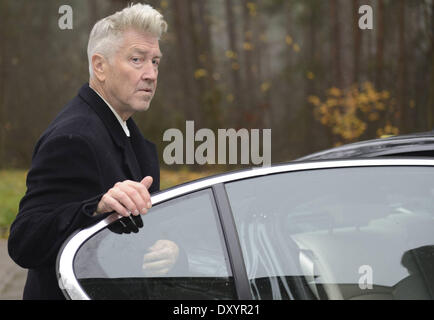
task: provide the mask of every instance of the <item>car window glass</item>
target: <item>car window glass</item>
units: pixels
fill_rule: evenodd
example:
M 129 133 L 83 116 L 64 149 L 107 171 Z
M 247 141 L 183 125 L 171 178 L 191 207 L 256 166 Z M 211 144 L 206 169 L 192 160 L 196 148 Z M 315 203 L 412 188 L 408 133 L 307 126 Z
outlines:
M 430 167 L 358 167 L 314 170 L 278 174 L 239 181 L 225 184 L 232 209 L 254 298 L 261 299 L 434 299 L 434 169 Z
M 104 229 L 85 242 L 76 255 L 74 262 L 74 271 L 79 282 L 90 298 L 96 299 L 235 299 L 235 292 L 232 274 L 229 266 L 213 196 L 209 189 L 155 205 L 146 215 L 132 218 L 122 218 Z M 173 245 L 178 255 L 160 256 L 165 250 L 173 253 Z M 176 262 L 170 264 L 171 259 Z

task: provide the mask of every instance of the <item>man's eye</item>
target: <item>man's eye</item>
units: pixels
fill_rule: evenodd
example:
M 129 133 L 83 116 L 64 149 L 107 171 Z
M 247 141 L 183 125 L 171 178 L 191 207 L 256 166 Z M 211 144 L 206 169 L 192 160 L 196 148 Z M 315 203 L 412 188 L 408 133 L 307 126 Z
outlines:
M 153 64 L 157 66 L 159 65 L 159 60 L 153 60 Z
M 136 63 L 140 63 L 141 61 L 141 59 L 139 58 L 132 58 L 132 60 L 131 58 L 132 62 Z

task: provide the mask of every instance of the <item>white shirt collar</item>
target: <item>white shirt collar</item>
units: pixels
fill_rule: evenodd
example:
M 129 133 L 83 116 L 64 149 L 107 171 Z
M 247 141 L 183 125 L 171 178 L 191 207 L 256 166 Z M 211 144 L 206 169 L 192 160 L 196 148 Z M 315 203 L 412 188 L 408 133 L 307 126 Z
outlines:
M 113 113 L 119 122 L 125 133 L 129 138 L 130 136 L 130 132 L 127 125 L 126 121 L 124 121 L 112 107 L 97 91 L 92 88 L 99 96 L 107 105 Z

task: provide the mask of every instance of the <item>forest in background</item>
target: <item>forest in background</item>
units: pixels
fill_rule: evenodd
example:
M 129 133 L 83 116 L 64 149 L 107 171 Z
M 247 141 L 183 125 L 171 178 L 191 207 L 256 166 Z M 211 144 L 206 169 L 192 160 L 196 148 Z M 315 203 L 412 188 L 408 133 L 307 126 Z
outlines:
M 170 26 L 160 45 L 164 57 L 160 66 L 158 89 L 149 111 L 134 116 L 145 137 L 157 144 L 161 156 L 166 145 L 162 138 L 165 130 L 176 127 L 185 132 L 185 121 L 194 120 L 196 129 L 209 128 L 216 132 L 218 128 L 272 129 L 272 163 L 282 162 L 337 145 L 389 135 L 425 131 L 434 129 L 434 0 L 153 0 L 145 1 L 161 12 Z M 54 117 L 88 79 L 88 68 L 86 50 L 89 32 L 96 21 L 121 9 L 131 2 L 122 0 L 82 0 L 58 1 L 0 0 L 0 168 L 28 168 L 36 141 Z M 58 25 L 59 6 L 69 4 L 73 10 L 73 30 L 61 30 Z M 358 26 L 360 5 L 370 5 L 373 10 L 373 30 L 361 30 Z

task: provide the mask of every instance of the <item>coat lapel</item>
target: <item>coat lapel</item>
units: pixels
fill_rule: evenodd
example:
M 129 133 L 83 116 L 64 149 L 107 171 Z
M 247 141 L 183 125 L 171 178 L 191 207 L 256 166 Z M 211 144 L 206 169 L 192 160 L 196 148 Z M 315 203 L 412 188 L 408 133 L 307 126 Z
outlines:
M 138 164 L 143 177 L 147 176 L 149 175 L 153 177 L 153 182 L 149 190 L 152 192 L 159 191 L 160 187 L 160 174 L 157 149 L 155 145 L 146 139 L 145 139 L 137 126 L 131 118 L 127 120 L 127 124 L 130 131 L 131 139 L 131 143 L 134 151 L 138 160 Z
M 80 89 L 79 94 L 82 99 L 86 101 L 89 106 L 94 110 L 101 119 L 106 127 L 114 142 L 121 151 L 123 160 L 123 166 L 127 172 L 127 175 L 131 180 L 140 181 L 143 176 L 132 145 L 115 116 L 107 105 L 92 88 L 90 88 L 88 82 Z M 133 121 L 130 118 L 127 123 Z
M 125 147 L 123 155 L 124 157 L 124 164 L 126 167 L 130 172 L 132 180 L 140 182 L 141 181 L 143 176 L 140 169 L 136 155 L 136 154 L 130 141 L 127 141 L 127 143 Z

